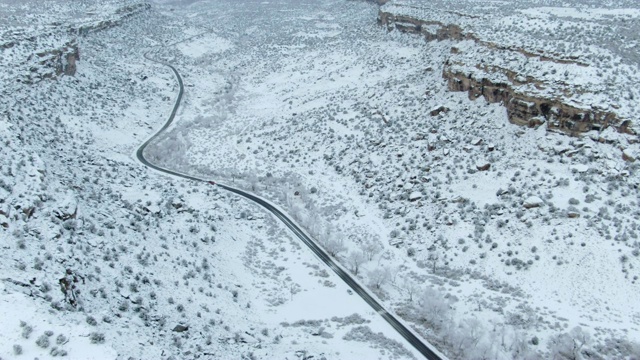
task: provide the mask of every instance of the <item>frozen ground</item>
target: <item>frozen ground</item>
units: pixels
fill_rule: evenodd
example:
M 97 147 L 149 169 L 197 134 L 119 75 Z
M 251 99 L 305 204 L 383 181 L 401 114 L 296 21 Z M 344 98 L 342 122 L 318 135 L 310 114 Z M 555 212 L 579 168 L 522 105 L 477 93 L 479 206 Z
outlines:
M 475 41 L 463 41 L 458 43 L 447 59 L 454 70 L 477 77 L 484 76 L 507 82 L 505 74 L 515 74 L 514 85 L 530 96 L 540 95 L 548 99 L 563 98 L 563 102 L 582 108 L 610 111 L 622 118 L 634 121 L 638 112 L 638 78 L 640 13 L 636 2 L 620 0 L 607 2 L 585 1 L 511 1 L 501 2 L 477 0 L 437 1 L 393 0 L 380 9 L 384 12 L 424 20 L 437 24 L 458 26 L 463 34 L 470 34 Z
M 3 102 L 0 111 L 0 134 L 4 150 L 0 153 L 0 221 L 1 227 L 0 268 L 0 359 L 65 357 L 75 359 L 223 358 L 227 359 L 280 358 L 413 358 L 413 354 L 394 331 L 358 297 L 348 294 L 345 284 L 329 272 L 276 221 L 256 207 L 212 187 L 164 177 L 146 170 L 132 156 L 139 145 L 166 120 L 178 88 L 170 70 L 144 60 L 143 53 L 160 44 L 172 44 L 196 34 L 180 26 L 180 17 L 169 17 L 153 10 L 128 18 L 119 25 L 79 38 L 82 60 L 74 77 L 64 76 L 33 85 L 22 83 L 3 72 Z M 29 47 L 13 46 L 16 74 L 31 65 Z M 206 57 L 220 52 L 186 44 L 179 48 L 188 55 Z M 41 13 L 43 25 L 71 10 L 58 3 L 55 11 Z M 195 44 L 222 46 L 230 43 L 212 35 L 194 39 Z M 12 11 L 21 4 L 3 3 L 3 10 Z M 15 29 L 27 31 L 21 23 Z
M 613 339 L 638 340 L 639 314 L 630 304 L 638 300 L 637 164 L 623 159 L 619 146 L 637 153 L 637 136 L 618 134 L 610 129 L 577 137 L 509 125 L 503 106 L 469 101 L 466 94 L 449 93 L 441 76 L 442 64 L 449 58 L 452 41 L 433 42 L 377 28 L 371 19 L 377 17 L 377 8 L 361 3 L 335 1 L 310 9 L 308 5 L 276 2 L 253 7 L 199 3 L 181 9 L 193 23 L 205 27 L 211 17 L 229 19 L 228 25 L 211 29 L 219 36 L 235 42 L 233 47 L 209 60 L 185 55 L 174 59 L 187 74 L 194 71 L 181 122 L 158 148 L 173 146 L 187 151 L 157 155 L 159 161 L 242 183 L 245 187 L 280 201 L 330 249 L 392 307 L 415 321 L 433 342 L 451 348 L 451 357 L 506 356 L 526 357 L 529 351 L 544 355 L 563 353 L 567 342 L 587 332 L 592 337 L 588 346 L 609 357 L 624 356 L 606 350 Z M 244 26 L 232 21 L 252 16 L 253 22 Z M 469 339 L 479 321 L 482 335 Z M 429 304 L 443 302 L 442 309 L 430 310 Z M 637 67 L 636 59 L 624 58 L 633 69 Z M 619 111 L 633 114 L 633 103 Z M 541 70 L 555 66 L 553 62 L 541 63 Z M 432 117 L 431 111 L 442 107 L 447 109 Z M 459 349 L 469 343 L 471 353 Z M 216 92 L 214 100 L 202 94 Z M 497 25 L 489 20 L 499 38 Z M 167 58 L 175 55 L 164 49 Z
M 71 358 L 83 358 L 99 347 L 104 358 L 197 358 L 209 353 L 211 358 L 409 358 L 408 346 L 286 231 L 263 211 L 221 191 L 151 173 L 134 160 L 135 149 L 168 115 L 178 88 L 168 69 L 143 61 L 143 51 L 174 64 L 185 78 L 185 101 L 170 132 L 150 147 L 148 157 L 168 167 L 237 184 L 278 202 L 381 299 L 452 358 L 579 358 L 588 353 L 606 358 L 637 358 L 640 315 L 633 304 L 639 303 L 638 163 L 622 160 L 620 143 L 632 157 L 637 155 L 637 137 L 607 131 L 577 137 L 509 125 L 503 107 L 448 91 L 441 76 L 452 42 L 429 42 L 376 26 L 377 7 L 361 2 L 331 0 L 320 2 L 278 1 L 232 1 L 159 4 L 117 26 L 79 39 L 82 58 L 75 76 L 28 86 L 3 77 L 2 94 L 15 100 L 0 107 L 0 133 L 2 137 L 0 203 L 2 231 L 0 308 L 17 310 L 2 319 L 0 358 L 14 358 L 19 345 L 24 357 L 54 357 L 53 346 Z M 532 2 L 521 11 L 558 15 L 558 10 Z M 624 56 L 626 66 L 637 68 L 637 60 Z M 4 2 L 2 10 L 13 11 L 15 4 Z M 595 18 L 612 15 L 593 10 Z M 27 48 L 15 58 L 29 57 Z M 57 344 L 59 333 L 69 342 Z M 432 109 L 447 108 L 432 117 Z

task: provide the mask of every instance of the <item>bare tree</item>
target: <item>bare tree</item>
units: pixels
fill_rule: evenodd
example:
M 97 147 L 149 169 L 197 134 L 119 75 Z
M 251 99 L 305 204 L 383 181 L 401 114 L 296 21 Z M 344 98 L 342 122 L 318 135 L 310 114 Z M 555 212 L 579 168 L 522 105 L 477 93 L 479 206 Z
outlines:
M 343 242 L 342 238 L 336 238 L 332 237 L 328 239 L 323 243 L 323 244 L 328 253 L 332 256 L 335 257 L 340 253 L 346 250 L 346 248 Z
M 435 251 L 430 251 L 427 259 L 432 265 L 432 271 L 435 275 L 438 261 L 440 256 L 437 250 L 433 250 Z
M 391 270 L 390 269 L 391 280 L 392 284 L 396 285 L 397 275 L 405 268 L 404 265 L 400 265 L 395 267 Z
M 366 257 L 365 256 L 362 252 L 358 251 L 354 251 L 349 254 L 347 258 L 347 262 L 349 265 L 351 270 L 355 276 L 357 276 L 359 271 L 360 266 L 366 261 Z
M 526 337 L 522 332 L 518 331 L 514 331 L 513 340 L 511 346 L 510 345 L 511 355 L 513 360 L 520 359 L 527 359 L 525 360 L 534 359 L 538 359 L 539 357 L 535 352 L 530 349 L 528 341 Z
M 390 277 L 390 270 L 386 267 L 381 267 L 383 268 L 378 267 L 368 273 L 369 280 L 371 285 L 378 289 L 388 281 Z
M 247 179 L 250 185 L 251 191 L 256 191 L 258 187 L 259 180 L 257 176 L 254 174 L 252 173 L 248 175 L 248 179 Z
M 585 332 L 580 326 L 574 328 L 568 333 L 563 333 L 552 337 L 549 341 L 549 349 L 554 359 L 560 359 L 577 360 L 582 358 L 581 353 L 583 348 L 590 343 L 591 338 L 589 333 Z
M 484 335 L 485 331 L 481 322 L 477 318 L 473 317 L 474 318 L 468 318 L 463 321 L 463 325 L 469 337 L 470 342 L 470 346 L 474 348 L 478 346 L 478 344 Z
M 445 321 L 444 321 L 450 309 L 448 302 L 440 292 L 430 287 L 426 287 L 422 292 L 419 303 L 420 307 L 422 319 L 424 321 L 435 328 L 440 328 Z
M 381 251 L 381 247 L 377 239 L 373 238 L 365 242 L 364 246 L 363 247 L 363 251 L 369 261 L 371 261 L 375 255 L 379 253 Z
M 413 297 L 415 293 L 419 290 L 419 288 L 415 281 L 411 280 L 413 279 L 404 278 L 402 286 L 403 291 L 406 292 L 410 302 L 413 302 Z

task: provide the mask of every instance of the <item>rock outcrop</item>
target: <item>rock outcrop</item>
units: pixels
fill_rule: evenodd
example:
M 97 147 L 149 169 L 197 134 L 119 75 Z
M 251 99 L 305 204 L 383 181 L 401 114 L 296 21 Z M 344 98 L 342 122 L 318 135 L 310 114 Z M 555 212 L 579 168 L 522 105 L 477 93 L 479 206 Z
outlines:
M 560 97 L 542 97 L 525 93 L 518 88 L 522 85 L 530 85 L 538 89 L 545 88 L 544 84 L 537 80 L 507 69 L 478 64 L 457 64 L 446 62 L 441 76 L 448 81 L 448 90 L 468 92 L 469 99 L 474 100 L 483 96 L 488 103 L 502 103 L 506 108 L 509 121 L 515 124 L 536 127 L 546 123 L 548 128 L 574 134 L 595 130 L 602 130 L 610 126 L 621 132 L 634 134 L 630 121 L 621 118 L 613 112 L 593 107 L 580 107 L 572 105 Z M 535 57 L 541 61 L 549 61 L 561 64 L 571 64 L 577 66 L 588 66 L 574 57 L 567 57 L 557 54 L 546 54 L 528 51 L 524 49 L 508 47 L 481 40 L 472 33 L 466 32 L 458 25 L 420 19 L 405 15 L 392 14 L 381 9 L 378 15 L 378 23 L 390 31 L 395 29 L 405 33 L 416 34 L 424 37 L 426 41 L 463 41 L 470 40 L 481 46 L 497 51 L 514 51 L 528 58 Z M 468 71 L 464 72 L 455 68 L 469 68 L 475 66 L 478 71 Z M 450 53 L 456 54 L 460 51 L 453 46 Z
M 443 70 L 443 78 L 447 79 L 449 91 L 461 91 L 468 92 L 470 100 L 474 100 L 482 96 L 488 103 L 503 103 L 506 107 L 509 121 L 514 124 L 535 127 L 546 123 L 548 128 L 563 131 L 571 134 L 603 129 L 609 126 L 616 128 L 619 132 L 630 132 L 630 121 L 622 121 L 614 113 L 594 108 L 585 109 L 569 105 L 558 99 L 542 98 L 521 93 L 514 90 L 512 84 L 504 82 L 496 82 L 484 77 L 478 79 L 472 74 L 463 74 L 459 72 L 452 71 L 448 63 Z
M 381 10 L 378 16 L 378 24 L 386 26 L 388 30 L 396 29 L 402 32 L 423 35 L 427 41 L 457 40 L 455 41 L 468 40 L 477 40 L 470 34 L 464 34 L 462 30 L 459 26 L 452 24 L 444 24 L 438 21 L 428 21 L 414 18 L 407 16 L 388 13 Z
M 32 55 L 27 60 L 31 60 L 35 59 L 38 65 L 51 69 L 53 71 L 41 73 L 40 78 L 54 78 L 62 74 L 70 76 L 75 75 L 77 68 L 76 62 L 80 60 L 80 56 L 77 41 L 74 39 L 63 46 L 62 48 L 49 50 Z M 32 71 L 37 70 L 32 68 Z
M 15 36 L 0 45 L 0 49 L 8 49 L 13 47 L 34 48 L 43 48 L 47 50 L 31 53 L 24 62 L 18 65 L 26 67 L 28 71 L 24 72 L 19 81 L 31 84 L 47 79 L 55 79 L 62 75 L 75 76 L 77 69 L 77 63 L 80 59 L 80 54 L 77 37 L 104 30 L 121 25 L 124 21 L 150 9 L 151 5 L 146 2 L 140 2 L 120 8 L 106 18 L 102 17 L 98 20 L 77 24 L 73 24 L 63 27 L 61 32 L 54 32 L 32 35 L 18 29 L 14 32 Z M 56 24 L 60 30 L 62 24 Z
M 98 21 L 94 23 L 84 24 L 77 27 L 73 27 L 69 28 L 69 34 L 86 35 L 90 33 L 101 31 L 118 26 L 128 19 L 145 11 L 151 10 L 151 3 L 143 2 L 119 8 L 112 18 Z

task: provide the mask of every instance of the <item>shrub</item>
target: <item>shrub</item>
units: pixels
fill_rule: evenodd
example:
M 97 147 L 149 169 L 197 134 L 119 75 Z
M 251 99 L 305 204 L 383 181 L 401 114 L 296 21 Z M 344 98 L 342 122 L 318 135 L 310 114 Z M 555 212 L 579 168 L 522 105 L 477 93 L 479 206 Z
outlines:
M 92 344 L 101 344 L 105 342 L 105 336 L 103 333 L 93 332 L 92 332 L 89 337 Z
M 126 312 L 129 308 L 129 303 L 126 299 L 119 304 L 118 309 L 123 312 Z
M 23 328 L 22 333 L 22 337 L 26 339 L 28 339 L 33 331 L 33 328 L 22 321 L 19 325 Z
M 40 347 L 43 348 L 47 348 L 50 344 L 49 337 L 44 334 L 43 334 L 36 340 L 36 344 Z
M 539 338 L 536 336 L 534 336 L 531 340 L 531 344 L 534 345 L 538 345 L 539 343 Z
M 407 256 L 412 257 L 415 255 L 415 249 L 411 247 L 407 249 Z

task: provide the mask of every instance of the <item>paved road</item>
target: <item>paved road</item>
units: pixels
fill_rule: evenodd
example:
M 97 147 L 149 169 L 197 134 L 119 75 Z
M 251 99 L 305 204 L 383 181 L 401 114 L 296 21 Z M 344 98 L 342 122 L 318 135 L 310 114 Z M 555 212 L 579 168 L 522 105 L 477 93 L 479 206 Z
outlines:
M 432 360 L 446 359 L 434 347 L 427 345 L 392 314 L 386 311 L 380 303 L 373 297 L 346 271 L 340 266 L 314 241 L 284 213 L 271 203 L 255 195 L 236 188 L 221 184 L 216 185 L 220 187 L 254 202 L 261 206 L 278 218 L 303 242 L 312 250 L 314 254 L 335 272 L 347 285 L 376 311 L 402 336 L 419 352 L 427 359 Z M 199 181 L 208 183 L 210 180 L 199 178 L 160 167 L 149 162 L 144 156 L 144 151 L 147 146 L 172 124 L 183 97 L 184 89 L 182 78 L 173 65 L 163 62 L 154 60 L 145 54 L 145 58 L 151 61 L 165 65 L 173 71 L 179 84 L 179 92 L 170 116 L 164 126 L 140 146 L 136 153 L 138 160 L 146 166 L 163 173 L 195 181 Z

